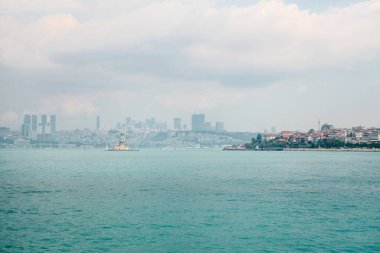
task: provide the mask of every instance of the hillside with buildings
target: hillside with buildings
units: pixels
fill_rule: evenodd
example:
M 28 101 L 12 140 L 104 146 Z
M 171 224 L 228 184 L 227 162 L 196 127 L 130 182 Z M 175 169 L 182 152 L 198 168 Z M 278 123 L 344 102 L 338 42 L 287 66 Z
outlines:
M 253 138 L 252 142 L 242 145 L 235 146 L 236 149 L 263 150 L 278 149 L 276 150 L 287 149 L 289 150 L 294 149 L 359 149 L 380 149 L 380 128 L 372 127 L 365 127 L 361 126 L 349 128 L 335 128 L 331 125 L 325 123 L 318 132 L 312 129 L 307 132 L 293 131 L 283 131 L 279 133 L 274 133 L 258 134 L 257 138 Z M 229 148 L 234 149 L 234 146 Z

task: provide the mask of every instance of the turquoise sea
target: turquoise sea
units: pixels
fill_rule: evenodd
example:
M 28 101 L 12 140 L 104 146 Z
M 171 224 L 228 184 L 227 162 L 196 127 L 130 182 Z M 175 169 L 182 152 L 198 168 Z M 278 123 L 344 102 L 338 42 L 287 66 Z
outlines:
M 380 252 L 380 153 L 300 152 L 251 152 L 142 150 L 138 152 L 107 152 L 100 150 L 0 150 L 0 252 L 231 252 Z

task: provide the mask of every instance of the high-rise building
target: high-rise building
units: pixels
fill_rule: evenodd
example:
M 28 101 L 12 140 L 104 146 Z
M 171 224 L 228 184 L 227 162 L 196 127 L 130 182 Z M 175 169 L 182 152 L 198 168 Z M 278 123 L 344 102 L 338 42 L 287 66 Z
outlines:
M 10 128 L 4 127 L 0 127 L 0 137 L 3 137 L 8 135 L 8 133 L 9 135 L 11 131 Z
M 215 131 L 218 132 L 224 132 L 224 123 L 222 122 L 216 122 Z
M 276 128 L 275 127 L 271 127 L 271 133 L 274 133 L 272 134 L 276 133 Z
M 100 130 L 100 116 L 97 116 L 96 125 L 96 130 Z
M 213 129 L 211 123 L 212 122 L 204 122 L 203 127 L 203 131 L 212 131 Z
M 37 133 L 38 127 L 38 116 L 34 114 L 33 116 L 32 114 L 32 128 L 31 126 L 32 133 Z
M 192 117 L 192 131 L 204 131 L 205 117 L 205 115 L 203 114 L 193 114 Z
M 50 133 L 53 134 L 56 132 L 56 115 L 50 115 Z
M 48 115 L 45 114 L 41 115 L 41 130 L 42 134 L 46 134 L 47 126 L 47 116 Z
M 145 122 L 145 128 L 150 129 L 155 129 L 156 127 L 156 122 L 155 118 L 149 118 L 151 119 L 146 119 Z
M 181 119 L 179 118 L 174 118 L 173 122 L 174 130 L 181 130 Z
M 24 124 L 28 124 L 31 125 L 31 115 L 27 114 L 25 114 L 24 117 L 24 121 L 23 122 Z
M 30 138 L 31 134 L 31 116 L 29 114 L 25 114 L 24 117 L 24 118 L 22 126 L 22 136 L 28 138 Z

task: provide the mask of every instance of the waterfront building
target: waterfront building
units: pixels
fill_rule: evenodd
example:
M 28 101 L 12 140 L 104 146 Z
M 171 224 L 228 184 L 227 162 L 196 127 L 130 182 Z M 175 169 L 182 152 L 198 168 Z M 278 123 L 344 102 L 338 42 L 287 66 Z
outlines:
M 192 131 L 204 131 L 205 117 L 205 115 L 203 114 L 193 114 L 192 117 Z

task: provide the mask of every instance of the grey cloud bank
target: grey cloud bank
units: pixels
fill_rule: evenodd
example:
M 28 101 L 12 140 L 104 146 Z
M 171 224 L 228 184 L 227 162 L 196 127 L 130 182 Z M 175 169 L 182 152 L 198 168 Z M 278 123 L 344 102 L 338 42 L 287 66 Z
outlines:
M 338 126 L 361 124 L 380 126 L 378 98 L 380 94 L 379 54 L 380 50 L 380 1 L 350 1 L 347 5 L 340 1 L 330 1 L 323 7 L 308 9 L 305 1 L 257 1 L 253 3 L 225 1 L 112 1 L 44 1 L 2 1 L 0 24 L 0 89 L 0 124 L 14 127 L 19 124 L 21 115 L 26 112 L 56 112 L 61 120 L 60 125 L 69 128 L 94 126 L 95 114 L 106 115 L 106 121 L 113 124 L 129 115 L 139 118 L 154 116 L 168 121 L 177 116 L 187 119 L 191 113 L 204 112 L 216 120 L 226 121 L 226 128 L 233 130 L 260 130 L 274 125 L 280 128 L 304 129 L 314 127 L 318 118 Z

